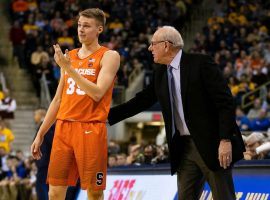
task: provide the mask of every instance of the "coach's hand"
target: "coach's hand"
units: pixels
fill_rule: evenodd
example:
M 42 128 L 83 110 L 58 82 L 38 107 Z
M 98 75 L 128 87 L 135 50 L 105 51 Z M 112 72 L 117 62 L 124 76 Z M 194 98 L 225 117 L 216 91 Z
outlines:
M 60 44 L 55 44 L 57 45 L 53 45 L 55 53 L 54 54 L 54 58 L 56 63 L 62 68 L 67 68 L 71 66 L 71 63 L 68 50 L 66 48 L 65 52 L 65 56 L 63 53 L 59 45 Z
M 219 155 L 218 156 L 220 157 L 218 157 L 220 164 L 220 166 L 224 168 L 225 169 L 230 166 L 230 165 L 232 161 L 232 148 L 231 141 L 229 140 L 221 140 L 220 143 L 218 151 Z
M 43 141 L 44 137 L 39 135 L 38 133 L 34 141 L 31 146 L 31 151 L 33 158 L 39 160 L 41 158 L 42 154 L 40 148 Z

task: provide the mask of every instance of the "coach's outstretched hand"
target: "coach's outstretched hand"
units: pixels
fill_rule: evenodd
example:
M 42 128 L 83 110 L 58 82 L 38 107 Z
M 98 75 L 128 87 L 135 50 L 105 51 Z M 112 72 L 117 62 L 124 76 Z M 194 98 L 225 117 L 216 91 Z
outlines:
M 33 158 L 39 160 L 41 158 L 42 154 L 40 148 L 44 138 L 43 136 L 37 135 L 34 141 L 31 146 L 31 151 Z

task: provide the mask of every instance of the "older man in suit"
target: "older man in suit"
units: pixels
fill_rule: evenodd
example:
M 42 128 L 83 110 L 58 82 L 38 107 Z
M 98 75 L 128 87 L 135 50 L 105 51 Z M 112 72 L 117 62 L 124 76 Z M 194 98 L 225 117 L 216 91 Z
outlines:
M 245 149 L 241 134 L 235 122 L 234 105 L 232 96 L 220 71 L 217 66 L 209 56 L 198 54 L 186 54 L 182 49 L 184 44 L 181 35 L 174 27 L 168 26 L 160 27 L 154 34 L 149 49 L 153 55 L 155 63 L 163 64 L 154 70 L 153 82 L 146 88 L 137 94 L 134 98 L 123 104 L 112 108 L 109 114 L 109 123 L 112 125 L 124 119 L 132 116 L 148 108 L 158 101 L 160 103 L 165 123 L 167 141 L 169 146 L 171 167 L 171 174 L 177 173 L 179 200 L 197 200 L 201 194 L 205 180 L 209 183 L 213 196 L 214 200 L 230 200 L 235 199 L 235 194 L 232 176 L 232 164 L 243 158 L 243 153 Z

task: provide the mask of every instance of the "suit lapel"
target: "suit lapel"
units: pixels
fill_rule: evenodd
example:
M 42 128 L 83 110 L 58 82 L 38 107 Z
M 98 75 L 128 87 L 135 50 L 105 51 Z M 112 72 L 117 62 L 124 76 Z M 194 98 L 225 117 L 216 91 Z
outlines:
M 185 108 L 186 102 L 186 95 L 188 83 L 188 78 L 190 69 L 190 65 L 189 67 L 188 64 L 189 61 L 190 63 L 190 59 L 188 62 L 188 58 L 188 56 L 183 50 L 180 63 L 180 69 L 181 85 L 181 94 L 182 98 L 183 108 Z

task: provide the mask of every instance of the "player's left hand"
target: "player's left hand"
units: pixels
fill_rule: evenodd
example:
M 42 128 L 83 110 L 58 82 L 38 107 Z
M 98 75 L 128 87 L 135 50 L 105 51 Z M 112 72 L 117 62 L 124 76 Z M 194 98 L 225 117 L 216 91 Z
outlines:
M 225 169 L 230 166 L 230 165 L 232 161 L 232 148 L 231 141 L 225 140 L 221 140 L 220 143 L 218 151 L 218 157 L 220 164 L 220 166 L 224 168 Z
M 57 45 L 53 45 L 54 51 L 55 51 L 54 56 L 55 61 L 60 67 L 65 69 L 70 67 L 71 64 L 68 50 L 66 48 L 65 52 L 65 56 L 63 53 L 59 45 L 60 44 L 55 44 Z

